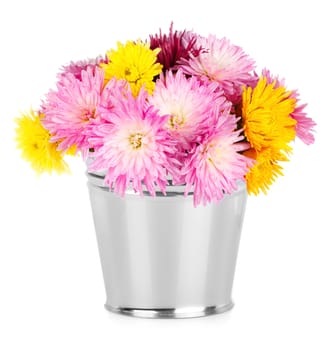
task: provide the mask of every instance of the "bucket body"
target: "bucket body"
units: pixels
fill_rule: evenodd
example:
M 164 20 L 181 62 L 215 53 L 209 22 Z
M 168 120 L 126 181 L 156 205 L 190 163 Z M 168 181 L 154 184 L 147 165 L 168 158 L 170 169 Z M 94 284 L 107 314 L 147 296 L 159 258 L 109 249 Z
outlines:
M 103 185 L 103 176 L 88 173 L 88 185 L 107 298 L 105 306 L 108 310 L 135 316 L 176 318 L 195 317 L 227 311 L 233 307 L 231 296 L 235 268 L 247 196 L 245 186 L 241 183 L 237 191 L 230 195 L 226 195 L 222 201 L 195 208 L 193 204 L 193 194 L 184 196 L 184 186 L 168 186 L 167 197 L 160 193 L 153 197 L 146 193 L 142 196 L 129 190 L 123 199 Z

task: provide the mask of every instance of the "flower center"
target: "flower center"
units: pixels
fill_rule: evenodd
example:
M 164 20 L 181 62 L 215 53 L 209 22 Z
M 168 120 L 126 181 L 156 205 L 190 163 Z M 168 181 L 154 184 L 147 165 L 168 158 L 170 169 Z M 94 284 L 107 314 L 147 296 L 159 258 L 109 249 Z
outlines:
M 127 67 L 124 71 L 125 79 L 130 83 L 138 84 L 136 83 L 142 78 L 141 75 L 137 69 L 138 68 L 130 67 L 132 68 Z
M 140 149 L 142 146 L 142 140 L 144 135 L 140 133 L 134 133 L 129 136 L 129 142 L 133 149 L 136 150 Z
M 89 122 L 91 118 L 92 119 L 95 119 L 96 117 L 96 110 L 94 107 L 94 109 L 90 111 L 91 110 L 87 110 L 82 113 L 82 120 L 85 122 Z
M 213 143 L 209 143 L 211 144 L 206 145 L 202 151 L 202 153 L 201 151 L 202 156 L 206 157 L 207 162 L 212 166 L 216 168 L 216 163 L 220 158 L 221 154 L 221 150 Z
M 185 117 L 183 115 L 173 114 L 169 119 L 169 127 L 172 129 L 177 129 L 185 124 Z

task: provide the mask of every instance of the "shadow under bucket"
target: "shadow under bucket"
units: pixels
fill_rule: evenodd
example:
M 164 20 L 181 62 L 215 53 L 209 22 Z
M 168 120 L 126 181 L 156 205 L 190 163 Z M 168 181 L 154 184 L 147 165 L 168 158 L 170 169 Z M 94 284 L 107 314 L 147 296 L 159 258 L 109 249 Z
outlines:
M 247 195 L 244 183 L 239 184 L 238 190 L 230 195 L 226 195 L 221 202 L 195 208 L 193 204 L 193 194 L 184 197 L 184 186 L 168 186 L 166 197 L 161 192 L 152 198 L 146 191 L 144 196 L 127 191 L 125 197 L 121 198 L 103 185 L 103 176 L 87 173 L 88 185 L 107 298 L 105 306 L 108 310 L 134 316 L 157 318 L 183 318 L 203 316 L 227 311 L 233 307 L 231 293 L 243 219 L 246 205 Z

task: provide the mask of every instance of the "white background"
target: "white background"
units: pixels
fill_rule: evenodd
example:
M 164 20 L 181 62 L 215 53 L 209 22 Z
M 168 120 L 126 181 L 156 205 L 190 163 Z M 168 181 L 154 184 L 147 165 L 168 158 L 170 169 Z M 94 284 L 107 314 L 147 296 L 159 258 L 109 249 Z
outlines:
M 329 349 L 329 341 L 329 284 L 328 171 L 328 96 L 328 18 L 324 0 L 306 1 L 232 1 L 189 0 L 185 2 L 173 1 L 122 1 L 102 0 L 59 1 L 11 0 L 1 2 L 0 9 L 0 168 L 0 348 L 4 350 L 19 349 L 47 350 L 58 349 L 232 349 Z M 308 102 L 307 112 L 318 124 L 315 145 L 308 147 L 296 140 L 290 163 L 285 165 L 285 175 L 276 182 L 268 196 L 250 197 L 243 229 L 233 294 L 236 305 L 232 311 L 221 315 L 189 320 L 148 320 L 131 318 L 109 313 L 103 309 L 105 295 L 82 161 L 74 158 L 71 163 L 72 175 L 36 177 L 27 164 L 21 160 L 13 142 L 14 117 L 31 106 L 37 109 L 40 100 L 54 83 L 58 67 L 70 61 L 96 56 L 115 46 L 117 40 L 144 38 L 161 28 L 166 31 L 172 19 L 177 29 L 193 29 L 203 35 L 210 33 L 230 38 L 232 42 L 241 46 L 258 62 L 258 71 L 265 66 L 285 78 L 289 88 L 299 88 L 302 99 Z

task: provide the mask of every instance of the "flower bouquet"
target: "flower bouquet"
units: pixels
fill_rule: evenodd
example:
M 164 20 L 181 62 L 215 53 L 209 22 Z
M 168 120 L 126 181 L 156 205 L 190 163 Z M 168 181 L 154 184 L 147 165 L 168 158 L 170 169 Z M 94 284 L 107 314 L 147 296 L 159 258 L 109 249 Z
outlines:
M 266 192 L 277 176 L 282 174 L 281 162 L 287 161 L 292 149 L 291 143 L 297 135 L 306 145 L 314 142 L 313 131 L 315 122 L 306 116 L 304 104 L 300 104 L 298 90 L 288 90 L 283 80 L 263 69 L 259 75 L 254 72 L 255 62 L 242 49 L 225 38 L 220 39 L 213 35 L 203 37 L 191 31 L 174 31 L 172 24 L 168 33 L 151 35 L 147 41 L 138 40 L 118 43 L 117 47 L 94 59 L 71 63 L 63 67 L 57 78 L 57 88 L 47 93 L 38 110 L 25 114 L 18 120 L 17 141 L 23 155 L 38 173 L 55 171 L 59 173 L 69 169 L 63 158 L 67 155 L 81 154 L 84 159 L 90 157 L 89 171 L 105 172 L 105 184 L 122 197 L 129 186 L 141 194 L 145 188 L 153 196 L 158 188 L 165 194 L 168 181 L 174 184 L 184 184 L 186 193 L 193 189 L 195 206 L 213 201 L 220 201 L 224 195 L 234 192 L 239 181 L 246 182 L 248 193 Z
M 106 309 L 131 315 L 151 317 L 192 317 L 227 311 L 232 308 L 231 291 L 247 193 L 266 192 L 278 175 L 282 175 L 282 162 L 287 161 L 292 149 L 291 143 L 297 135 L 305 144 L 314 143 L 314 121 L 307 117 L 296 90 L 288 90 L 283 80 L 263 69 L 259 75 L 255 71 L 255 62 L 242 49 L 225 38 L 220 39 L 213 35 L 203 37 L 191 31 L 174 31 L 172 25 L 168 33 L 151 35 L 147 41 L 138 40 L 118 43 L 116 48 L 97 58 L 68 64 L 58 74 L 56 88 L 46 94 L 38 110 L 27 113 L 17 120 L 17 141 L 23 155 L 37 172 L 63 172 L 69 169 L 64 159 L 68 155 L 81 154 L 88 167 L 88 184 L 107 296 Z

